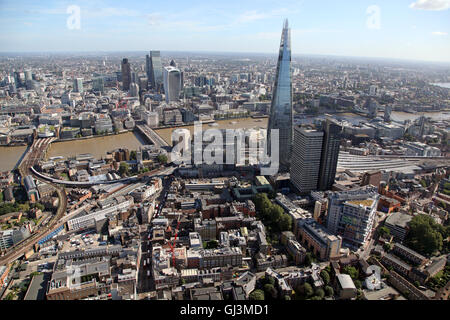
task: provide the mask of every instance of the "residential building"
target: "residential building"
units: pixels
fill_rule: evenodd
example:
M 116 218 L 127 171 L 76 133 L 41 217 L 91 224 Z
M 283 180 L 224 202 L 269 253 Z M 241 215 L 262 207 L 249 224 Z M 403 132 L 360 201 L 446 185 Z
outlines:
M 342 237 L 331 234 L 321 225 L 311 218 L 299 220 L 297 230 L 297 237 L 300 241 L 306 248 L 310 250 L 320 259 L 324 261 L 337 258 L 340 256 L 340 251 L 342 244 Z
M 365 245 L 371 235 L 375 217 L 379 196 L 376 188 L 372 186 L 367 186 L 359 189 L 339 192 L 334 192 L 329 195 L 329 206 L 327 220 L 327 228 L 330 233 L 341 235 L 344 241 L 349 247 L 358 248 Z

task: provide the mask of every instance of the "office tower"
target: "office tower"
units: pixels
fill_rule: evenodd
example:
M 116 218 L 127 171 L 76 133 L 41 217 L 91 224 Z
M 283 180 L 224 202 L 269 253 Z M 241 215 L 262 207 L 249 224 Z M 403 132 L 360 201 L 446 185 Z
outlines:
M 425 131 L 426 117 L 422 115 L 419 119 L 418 123 L 419 125 L 419 137 L 422 137 L 424 135 Z
M 103 77 L 97 77 L 93 79 L 93 86 L 92 84 L 93 91 L 104 92 L 104 81 Z
M 322 147 L 324 132 L 320 131 L 303 128 L 297 125 L 294 129 L 294 140 L 291 165 L 290 170 L 290 175 L 291 183 L 297 188 L 300 193 L 305 194 L 317 189 L 321 157 Z
M 334 192 L 329 195 L 329 206 L 327 218 L 327 227 L 328 231 L 334 234 L 342 236 L 345 244 L 354 249 L 359 247 L 365 245 L 370 236 L 376 214 L 376 210 L 379 198 L 377 188 L 372 186 L 367 186 L 362 188 L 354 190 L 338 192 Z
M 146 55 L 146 64 L 145 69 L 147 77 L 147 79 L 151 80 L 151 64 L 150 55 Z
M 368 115 L 370 118 L 374 118 L 377 117 L 378 107 L 378 103 L 370 97 L 369 97 L 364 106 L 364 108 L 368 110 Z
M 174 67 L 175 68 L 176 68 L 176 64 L 174 60 L 172 59 L 170 63 L 170 66 Z
M 179 70 L 173 67 L 169 66 L 164 68 L 164 90 L 167 104 L 168 103 L 174 101 L 178 101 L 181 89 L 181 74 Z
M 124 58 L 121 65 L 122 75 L 123 91 L 127 91 L 130 89 L 131 77 L 131 69 L 130 64 L 128 61 L 128 59 Z
M 369 88 L 369 95 L 372 96 L 376 96 L 378 93 L 378 87 L 375 85 L 371 85 Z
M 291 156 L 292 145 L 293 127 L 292 102 L 292 90 L 291 67 L 291 53 L 290 32 L 287 19 L 283 28 L 280 46 L 274 87 L 273 91 L 271 108 L 268 126 L 267 141 L 268 153 L 271 153 L 271 132 L 274 128 L 279 130 L 279 146 L 280 164 L 289 167 Z
M 31 81 L 32 79 L 32 70 L 29 69 L 24 71 L 25 75 L 25 81 Z
M 23 73 L 19 72 L 14 72 L 14 80 L 16 88 L 19 88 L 24 86 L 25 82 L 25 78 Z
M 148 78 L 146 77 L 141 77 L 139 78 L 139 82 L 138 84 L 140 89 L 143 90 L 147 90 L 148 86 Z
M 341 138 L 342 126 L 330 119 L 326 119 L 323 123 L 324 138 L 323 139 L 321 159 L 319 174 L 319 180 L 318 189 L 322 191 L 329 190 L 334 183 L 335 178 L 340 146 Z
M 139 86 L 135 83 L 134 82 L 130 84 L 130 96 L 133 97 L 138 97 L 139 95 Z
M 150 66 L 149 64 L 150 70 L 149 81 L 153 89 L 155 89 L 159 91 L 163 84 L 163 71 L 160 54 L 160 51 L 150 51 L 150 62 L 149 60 Z
M 135 72 L 131 72 L 131 83 L 138 83 L 138 74 Z
M 185 88 L 184 87 L 184 72 L 181 72 L 181 89 Z
M 392 110 L 392 106 L 388 105 L 386 107 L 385 105 L 384 120 L 386 122 L 391 122 L 391 116 Z
M 73 91 L 75 92 L 82 93 L 83 91 L 83 79 L 81 78 L 76 78 L 74 81 Z

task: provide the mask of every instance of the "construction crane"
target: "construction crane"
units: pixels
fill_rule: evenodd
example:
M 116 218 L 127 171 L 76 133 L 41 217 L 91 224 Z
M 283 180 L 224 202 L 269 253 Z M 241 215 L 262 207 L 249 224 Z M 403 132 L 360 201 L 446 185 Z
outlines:
M 178 232 L 180 224 L 180 216 L 178 217 L 177 226 L 175 232 L 174 240 L 173 241 L 171 245 L 169 242 L 170 249 L 171 247 L 172 257 L 172 263 L 173 267 L 176 267 L 176 260 L 175 256 L 174 249 L 175 248 L 178 234 Z

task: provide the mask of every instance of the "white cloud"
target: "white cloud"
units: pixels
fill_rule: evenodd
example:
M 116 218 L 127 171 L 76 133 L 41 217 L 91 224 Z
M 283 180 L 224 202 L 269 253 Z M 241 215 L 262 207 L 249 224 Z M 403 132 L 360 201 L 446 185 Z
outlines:
M 82 14 L 88 17 L 96 17 L 94 18 L 105 17 L 122 16 L 129 17 L 137 17 L 142 15 L 142 12 L 136 11 L 138 10 L 133 10 L 122 8 L 107 7 L 105 8 L 81 8 L 82 10 Z
M 281 9 L 276 9 L 266 13 L 264 12 L 259 12 L 255 10 L 245 12 L 238 17 L 236 21 L 236 23 L 243 23 L 248 22 L 265 19 L 275 17 L 282 16 L 290 12 L 289 11 L 289 10 L 285 8 L 279 8 Z
M 445 36 L 449 33 L 445 32 L 435 31 L 437 32 L 432 32 L 433 35 L 441 36 Z
M 450 0 L 418 0 L 415 2 L 410 4 L 410 8 L 421 10 L 438 11 L 446 10 L 450 8 Z
M 260 13 L 256 11 L 249 11 L 242 14 L 238 17 L 237 22 L 249 22 L 264 19 L 268 17 L 269 17 L 269 15 L 264 13 Z

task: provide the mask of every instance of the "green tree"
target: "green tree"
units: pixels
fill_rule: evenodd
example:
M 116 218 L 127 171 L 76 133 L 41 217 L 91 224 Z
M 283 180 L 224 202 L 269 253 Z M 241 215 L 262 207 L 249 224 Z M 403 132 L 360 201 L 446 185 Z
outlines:
M 214 249 L 218 247 L 218 241 L 214 240 L 210 240 L 212 241 L 208 241 L 206 244 L 206 249 Z
M 306 252 L 305 261 L 305 265 L 307 266 L 311 266 L 311 265 L 313 261 L 312 256 L 310 252 L 308 252 L 307 254 Z
M 389 251 L 393 248 L 392 247 L 391 243 L 385 243 L 383 247 L 385 251 Z
M 325 286 L 325 288 L 326 296 L 331 297 L 334 295 L 334 291 L 332 287 L 330 286 Z
M 343 269 L 343 273 L 350 275 L 350 276 L 354 282 L 359 276 L 359 272 L 355 267 L 351 266 L 345 266 Z
M 261 283 L 264 284 L 271 284 L 273 287 L 275 284 L 275 279 L 271 276 L 268 275 L 261 278 Z
M 429 255 L 434 253 L 434 252 L 442 250 L 443 244 L 443 239 L 449 236 L 447 227 L 446 229 L 441 225 L 437 224 L 431 216 L 421 214 L 416 216 L 410 221 L 409 226 L 409 231 L 407 235 L 405 243 L 409 247 L 414 250 L 418 251 L 419 253 Z
M 272 222 L 276 222 L 280 220 L 281 217 L 284 213 L 283 209 L 280 206 L 276 205 L 271 205 L 269 209 L 269 217 Z
M 326 286 L 330 281 L 330 277 L 329 273 L 325 270 L 322 270 L 320 274 Z
M 158 155 L 157 159 L 159 163 L 164 164 L 166 164 L 168 161 L 168 159 L 166 155 L 162 154 Z
M 312 286 L 308 283 L 305 283 L 303 286 L 303 291 L 305 296 L 307 297 L 311 297 L 314 293 Z
M 264 300 L 265 298 L 264 291 L 260 289 L 257 289 L 253 291 L 249 294 L 249 300 Z
M 265 296 L 271 297 L 272 299 L 276 299 L 278 294 L 277 290 L 273 284 L 267 283 L 264 286 L 264 290 Z
M 355 286 L 357 289 L 361 289 L 362 288 L 362 284 L 360 280 L 355 280 L 354 282 Z
M 125 162 L 121 162 L 119 168 L 119 172 L 123 177 L 123 175 L 127 175 L 128 177 L 129 173 L 129 165 Z
M 18 208 L 19 210 L 17 211 L 28 212 L 30 210 L 30 206 L 28 202 L 21 204 L 19 204 Z
M 136 155 L 136 151 L 134 150 L 130 152 L 130 160 L 136 160 L 137 159 Z
M 322 288 L 318 288 L 317 290 L 316 288 L 315 295 L 321 298 L 322 300 L 325 296 L 325 293 L 323 289 Z
M 43 205 L 40 203 L 34 203 L 33 206 L 33 208 L 36 208 L 42 211 L 45 209 L 44 205 Z
M 282 214 L 282 215 L 279 221 L 279 227 L 280 231 L 288 231 L 292 230 L 292 218 L 290 215 L 286 214 Z
M 381 237 L 388 237 L 390 234 L 390 229 L 385 226 L 383 226 L 379 228 L 378 232 Z
M 14 294 L 13 292 L 9 292 L 4 299 L 7 300 L 13 300 L 15 295 Z

